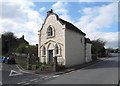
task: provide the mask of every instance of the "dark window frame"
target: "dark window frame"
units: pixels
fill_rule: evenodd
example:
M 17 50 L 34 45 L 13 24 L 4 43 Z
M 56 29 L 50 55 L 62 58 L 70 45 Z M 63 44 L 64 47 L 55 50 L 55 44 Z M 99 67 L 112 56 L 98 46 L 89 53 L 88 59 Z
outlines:
M 49 38 L 50 37 L 54 37 L 55 33 L 54 31 L 55 31 L 53 27 L 50 25 L 47 29 L 47 37 Z

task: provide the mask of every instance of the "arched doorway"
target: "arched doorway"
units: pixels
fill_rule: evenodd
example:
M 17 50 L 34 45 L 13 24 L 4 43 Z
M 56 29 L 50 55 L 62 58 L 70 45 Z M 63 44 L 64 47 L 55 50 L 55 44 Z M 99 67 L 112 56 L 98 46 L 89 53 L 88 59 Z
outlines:
M 53 61 L 53 50 L 48 50 L 48 59 L 49 63 L 52 63 Z
M 54 52 L 53 53 L 54 47 L 54 46 L 51 42 L 48 46 L 48 63 L 52 63 L 53 62 L 53 58 Z

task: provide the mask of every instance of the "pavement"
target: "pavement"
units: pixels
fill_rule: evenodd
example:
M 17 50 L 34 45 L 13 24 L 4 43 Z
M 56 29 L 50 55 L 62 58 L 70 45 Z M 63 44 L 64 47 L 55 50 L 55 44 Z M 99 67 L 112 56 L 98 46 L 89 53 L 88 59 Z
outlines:
M 46 73 L 42 72 L 44 73 L 41 72 L 42 75 L 59 75 L 73 71 L 86 67 L 101 61 L 103 61 L 107 58 L 102 58 L 95 61 L 92 61 L 88 63 L 84 64 L 76 65 L 70 68 L 65 69 L 57 72 L 48 72 Z M 26 73 L 38 75 L 39 75 L 39 74 L 35 72 L 39 70 L 27 70 L 23 69 L 20 65 L 16 65 L 19 70 L 24 73 Z

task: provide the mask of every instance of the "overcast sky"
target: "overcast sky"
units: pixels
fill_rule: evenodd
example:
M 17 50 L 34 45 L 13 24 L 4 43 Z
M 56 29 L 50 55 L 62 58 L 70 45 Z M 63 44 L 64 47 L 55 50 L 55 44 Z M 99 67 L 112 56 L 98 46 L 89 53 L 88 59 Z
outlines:
M 76 2 L 73 2 L 73 0 L 69 1 L 62 2 L 58 1 L 54 2 L 45 2 L 45 0 L 42 1 L 42 2 L 34 0 L 30 1 L 31 0 L 7 0 L 5 1 L 3 0 L 2 5 L 0 5 L 0 8 L 2 8 L 2 10 L 0 14 L 0 34 L 9 31 L 13 32 L 17 37 L 22 37 L 20 36 L 25 35 L 25 39 L 31 44 L 37 44 L 38 42 L 38 30 L 40 30 L 45 18 L 47 14 L 46 13 L 48 10 L 53 9 L 54 12 L 59 15 L 59 17 L 72 23 L 76 26 L 81 30 L 86 33 L 86 37 L 88 37 L 92 40 L 100 38 L 103 40 L 107 41 L 106 46 L 106 47 L 110 47 L 117 48 L 118 46 L 118 3 L 116 2 L 114 2 L 119 0 L 115 0 L 112 2 L 113 0 L 104 1 L 104 2 L 101 0 L 80 0 Z

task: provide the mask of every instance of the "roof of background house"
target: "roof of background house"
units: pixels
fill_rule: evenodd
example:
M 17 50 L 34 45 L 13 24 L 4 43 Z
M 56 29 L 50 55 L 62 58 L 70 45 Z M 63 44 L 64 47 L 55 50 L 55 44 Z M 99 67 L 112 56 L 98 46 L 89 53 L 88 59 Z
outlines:
M 18 39 L 18 42 L 21 43 L 29 44 L 29 42 L 24 39 L 24 35 Z
M 58 15 L 54 13 L 52 9 L 51 10 L 47 12 L 47 16 L 44 22 L 40 31 L 41 31 L 45 22 L 49 15 L 53 14 L 57 17 L 57 21 L 58 19 L 61 23 L 66 25 L 66 28 L 79 33 L 83 34 L 85 37 L 86 34 L 79 29 L 71 23 L 64 20 L 58 17 Z

